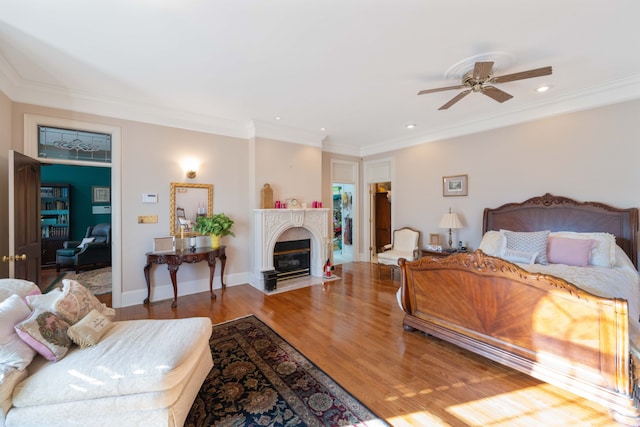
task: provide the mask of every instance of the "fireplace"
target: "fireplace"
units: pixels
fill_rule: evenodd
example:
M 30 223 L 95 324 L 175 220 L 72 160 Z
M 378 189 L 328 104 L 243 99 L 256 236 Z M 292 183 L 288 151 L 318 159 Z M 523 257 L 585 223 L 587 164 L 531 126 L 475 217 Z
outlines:
M 275 244 L 273 259 L 274 267 L 277 273 L 277 277 L 278 281 L 286 280 L 310 275 L 311 239 L 299 239 L 301 240 L 280 241 Z
M 324 263 L 329 256 L 331 243 L 330 230 L 330 213 L 328 208 L 301 209 L 254 209 L 254 264 L 252 286 L 262 290 L 264 282 L 263 271 L 279 270 L 274 265 L 274 253 L 278 241 L 309 239 L 309 276 L 322 277 Z M 283 238 L 283 234 L 288 236 L 288 232 L 298 228 L 304 229 L 306 235 L 299 237 Z

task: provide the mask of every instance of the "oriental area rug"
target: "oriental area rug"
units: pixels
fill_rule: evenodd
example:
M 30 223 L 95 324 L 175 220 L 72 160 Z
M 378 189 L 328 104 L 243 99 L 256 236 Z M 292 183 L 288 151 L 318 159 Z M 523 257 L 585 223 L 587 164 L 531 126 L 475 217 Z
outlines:
M 82 271 L 78 274 L 71 270 L 61 272 L 47 288 L 45 293 L 56 287 L 62 287 L 62 279 L 69 279 L 77 281 L 86 287 L 95 295 L 102 295 L 112 293 L 112 270 L 111 266 L 92 270 Z
M 214 365 L 197 396 L 185 423 L 185 427 L 226 426 L 390 426 L 381 419 L 255 316 L 249 316 L 213 326 L 213 332 L 210 342 Z

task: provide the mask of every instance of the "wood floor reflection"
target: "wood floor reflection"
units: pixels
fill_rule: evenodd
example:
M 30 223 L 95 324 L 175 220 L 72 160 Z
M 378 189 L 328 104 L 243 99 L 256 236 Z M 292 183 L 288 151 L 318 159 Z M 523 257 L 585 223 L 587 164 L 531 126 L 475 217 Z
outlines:
M 396 302 L 395 293 L 399 286 L 398 272 L 393 281 L 387 268 L 379 274 L 377 265 L 362 262 L 337 265 L 335 272 L 341 280 L 268 296 L 249 285 L 241 285 L 215 290 L 218 299 L 211 300 L 208 292 L 178 297 L 178 307 L 171 309 L 169 300 L 117 309 L 117 320 L 148 318 L 160 319 L 205 316 L 217 323 L 251 314 L 255 314 L 356 397 L 394 426 L 619 426 L 603 407 L 440 340 L 417 332 L 405 332 L 402 327 L 403 314 Z

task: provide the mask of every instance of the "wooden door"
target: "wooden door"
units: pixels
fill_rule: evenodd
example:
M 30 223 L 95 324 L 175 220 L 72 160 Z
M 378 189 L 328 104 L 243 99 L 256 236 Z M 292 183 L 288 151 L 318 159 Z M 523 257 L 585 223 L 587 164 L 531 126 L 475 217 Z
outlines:
M 387 192 L 375 193 L 375 225 L 376 247 L 376 252 L 379 252 L 383 246 L 391 243 L 391 204 L 387 197 Z
M 40 223 L 40 165 L 39 161 L 14 151 L 10 149 L 9 156 L 9 258 L 9 277 L 28 280 L 40 285 L 41 246 Z

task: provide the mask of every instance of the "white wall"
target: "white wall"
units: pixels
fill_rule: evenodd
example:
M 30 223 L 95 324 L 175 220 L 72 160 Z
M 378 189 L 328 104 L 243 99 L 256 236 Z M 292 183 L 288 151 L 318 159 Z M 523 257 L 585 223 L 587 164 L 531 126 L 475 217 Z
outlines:
M 477 248 L 481 238 L 482 209 L 514 201 L 519 201 L 548 192 L 577 199 L 602 201 L 620 207 L 640 206 L 640 169 L 636 166 L 640 152 L 636 122 L 640 114 L 639 100 L 462 137 L 420 145 L 363 159 L 347 158 L 361 162 L 381 157 L 394 159 L 393 224 L 395 228 L 407 225 L 417 228 L 426 236 L 434 232 L 445 233 L 437 228 L 440 217 L 450 207 L 461 215 L 465 226 L 453 239 L 467 241 L 471 248 Z M 187 182 L 179 162 L 185 157 L 196 157 L 203 160 L 197 177 L 192 182 L 214 184 L 214 212 L 224 211 L 235 220 L 237 237 L 227 237 L 228 255 L 226 282 L 231 285 L 246 282 L 251 270 L 252 232 L 252 209 L 259 207 L 261 185 L 268 181 L 274 189 L 274 199 L 297 197 L 303 201 L 322 200 L 326 204 L 331 201 L 330 160 L 346 157 L 321 152 L 319 148 L 264 139 L 246 140 L 10 102 L 0 92 L 0 182 L 0 196 L 6 193 L 6 151 L 11 148 L 22 150 L 24 112 L 119 126 L 122 130 L 122 236 L 114 236 L 122 240 L 122 283 L 123 305 L 139 304 L 146 295 L 143 270 L 146 252 L 152 249 L 152 238 L 169 235 L 169 182 Z M 179 279 L 181 295 L 208 289 L 206 264 L 180 268 Z M 442 176 L 469 174 L 469 197 L 442 197 Z M 172 292 L 166 267 L 154 267 L 153 279 L 156 286 L 156 297 L 170 297 Z M 141 193 L 159 193 L 159 204 L 151 205 L 141 203 Z M 137 224 L 137 215 L 158 215 L 158 224 Z M 219 267 L 213 284 L 219 288 Z M 0 209 L 0 220 L 7 218 L 6 210 Z M 362 206 L 365 187 L 357 201 Z M 0 232 L 0 238 L 7 235 L 6 225 Z
M 427 239 L 429 233 L 439 233 L 444 237 L 445 231 L 437 228 L 440 217 L 450 208 L 460 214 L 465 226 L 453 239 L 467 241 L 471 248 L 478 248 L 481 238 L 483 208 L 497 207 L 505 203 L 522 201 L 546 193 L 573 198 L 582 201 L 599 201 L 623 208 L 640 206 L 640 170 L 638 163 L 640 156 L 638 121 L 640 114 L 640 100 L 574 113 L 453 139 L 425 144 L 393 152 L 396 167 L 393 184 L 394 228 L 407 225 L 417 227 Z M 468 197 L 442 197 L 442 176 L 468 174 Z

